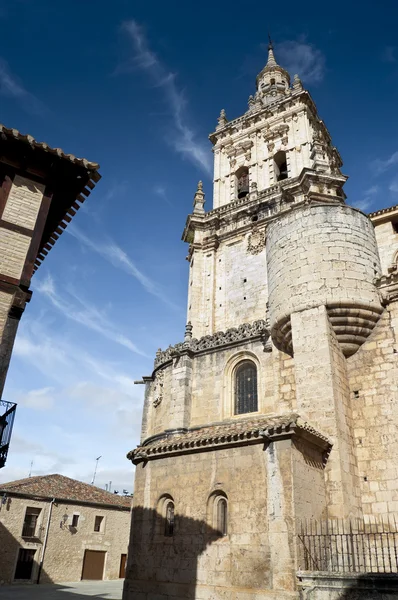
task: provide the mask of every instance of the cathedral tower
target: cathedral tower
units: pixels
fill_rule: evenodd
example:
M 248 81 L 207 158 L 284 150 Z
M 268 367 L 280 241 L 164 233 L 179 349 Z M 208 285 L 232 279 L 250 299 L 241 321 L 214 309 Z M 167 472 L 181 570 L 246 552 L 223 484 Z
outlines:
M 141 444 L 128 455 L 136 466 L 132 537 L 124 598 L 152 600 L 158 597 L 176 598 L 254 600 L 298 598 L 296 571 L 299 565 L 296 531 L 297 520 L 360 517 L 374 509 L 364 508 L 364 489 L 360 461 L 352 396 L 358 386 L 352 366 L 374 358 L 368 353 L 386 312 L 386 295 L 380 292 L 381 265 L 373 225 L 367 216 L 346 204 L 341 159 L 311 97 L 296 74 L 291 85 L 289 73 L 278 64 L 270 42 L 267 63 L 256 78 L 256 90 L 244 115 L 229 121 L 223 109 L 211 138 L 214 154 L 213 207 L 206 212 L 203 184 L 199 182 L 182 237 L 188 244 L 189 273 L 187 323 L 183 341 L 157 353 L 153 373 L 142 381 L 146 386 Z M 379 443 L 376 435 L 368 437 L 370 445 Z

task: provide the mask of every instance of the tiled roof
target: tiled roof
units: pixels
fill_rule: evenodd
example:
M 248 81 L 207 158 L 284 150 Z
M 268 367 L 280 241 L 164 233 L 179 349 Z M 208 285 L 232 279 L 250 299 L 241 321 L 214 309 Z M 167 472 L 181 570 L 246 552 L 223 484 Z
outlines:
M 260 443 L 267 439 L 274 439 L 285 436 L 295 434 L 310 438 L 318 444 L 326 449 L 332 445 L 329 439 L 306 422 L 302 420 L 295 412 L 282 415 L 270 415 L 254 418 L 230 421 L 209 426 L 195 428 L 182 432 L 166 432 L 162 435 L 149 438 L 143 445 L 128 453 L 127 457 L 135 463 L 156 458 L 160 455 L 171 454 L 178 454 L 199 451 L 207 447 L 219 447 L 244 444 Z
M 10 494 L 14 493 L 28 496 L 41 497 L 49 499 L 55 498 L 59 500 L 67 500 L 79 503 L 80 502 L 93 504 L 110 505 L 129 509 L 131 505 L 131 497 L 121 496 L 109 492 L 88 484 L 57 474 L 42 476 L 37 476 L 19 480 L 3 484 L 0 484 L 0 494 L 6 492 Z
M 71 154 L 66 154 L 61 148 L 53 148 L 44 142 L 38 142 L 33 136 L 21 133 L 16 129 L 6 128 L 4 125 L 0 124 L 0 135 L 5 136 L 12 137 L 19 141 L 25 142 L 33 148 L 39 148 L 44 151 L 69 161 L 74 164 L 77 164 L 89 170 L 97 170 L 99 167 L 98 163 L 90 162 L 83 158 L 78 158 Z
M 379 210 L 369 213 L 368 212 L 368 217 L 371 218 L 377 217 L 382 215 L 387 214 L 390 212 L 396 211 L 398 209 L 398 205 L 394 205 L 392 206 L 383 208 Z

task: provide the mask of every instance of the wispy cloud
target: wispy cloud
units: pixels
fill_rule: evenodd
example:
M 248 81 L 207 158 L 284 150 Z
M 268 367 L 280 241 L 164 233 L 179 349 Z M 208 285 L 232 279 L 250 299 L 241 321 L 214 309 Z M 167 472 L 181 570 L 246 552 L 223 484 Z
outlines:
M 65 230 L 87 247 L 101 256 L 111 264 L 127 273 L 136 279 L 144 288 L 147 292 L 155 296 L 173 309 L 177 308 L 175 304 L 169 300 L 165 292 L 153 281 L 139 269 L 123 249 L 114 242 L 103 243 L 95 241 L 90 238 L 74 225 L 72 225 Z
M 398 177 L 397 177 L 393 179 L 389 186 L 389 190 L 394 193 L 398 193 Z
M 325 57 L 321 51 L 312 44 L 308 43 L 304 38 L 297 41 L 293 40 L 287 40 L 276 45 L 275 52 L 278 63 L 282 65 L 293 75 L 297 73 L 304 82 L 311 83 L 318 83 L 322 81 L 325 73 Z
M 0 95 L 15 99 L 26 112 L 40 116 L 43 116 L 47 111 L 45 105 L 35 96 L 27 90 L 17 76 L 12 73 L 7 62 L 4 59 L 0 58 Z
M 119 332 L 113 323 L 109 321 L 105 314 L 93 305 L 88 303 L 74 291 L 66 292 L 64 289 L 62 293 L 57 292 L 53 278 L 48 274 L 46 278 L 36 282 L 35 289 L 47 297 L 54 307 L 58 309 L 65 317 L 95 331 L 107 339 L 119 344 L 140 355 L 147 356 L 132 341 L 123 334 Z M 72 297 L 76 302 L 71 301 Z
M 378 158 L 371 162 L 371 169 L 375 175 L 379 175 L 385 172 L 394 166 L 398 165 L 398 151 L 396 151 L 388 158 L 383 160 Z
M 160 89 L 170 112 L 173 126 L 171 134 L 168 138 L 176 151 L 187 158 L 209 175 L 211 175 L 211 154 L 206 143 L 197 140 L 195 133 L 188 123 L 187 112 L 187 102 L 184 92 L 177 84 L 177 75 L 167 68 L 152 50 L 143 29 L 134 19 L 123 23 L 122 28 L 129 36 L 133 42 L 134 54 L 128 64 L 118 68 L 118 72 L 135 69 L 140 69 L 146 72 L 154 87 Z
M 173 203 L 170 201 L 165 187 L 161 185 L 157 185 L 153 188 L 153 192 L 163 200 L 170 206 L 173 206 Z
M 397 62 L 397 48 L 394 46 L 386 46 L 383 51 L 382 58 L 383 61 L 386 62 L 393 63 Z
M 371 207 L 375 200 L 375 196 L 379 193 L 379 186 L 372 186 L 364 191 L 362 199 L 353 202 L 353 206 L 360 209 L 364 212 L 368 211 L 370 207 Z
M 16 400 L 18 404 L 35 410 L 48 410 L 52 408 L 54 404 L 54 387 L 43 387 L 45 388 L 36 389 L 16 395 Z

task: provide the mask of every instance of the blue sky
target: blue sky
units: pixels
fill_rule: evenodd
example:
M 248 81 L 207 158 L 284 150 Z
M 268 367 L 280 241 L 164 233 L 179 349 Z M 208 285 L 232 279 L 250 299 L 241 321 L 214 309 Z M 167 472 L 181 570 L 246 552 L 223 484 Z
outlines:
M 133 471 L 124 454 L 138 443 L 143 389 L 132 382 L 151 372 L 156 349 L 182 340 L 185 322 L 187 274 L 186 248 L 180 238 L 199 178 L 204 181 L 208 210 L 211 206 L 211 145 L 206 136 L 214 129 L 221 107 L 231 119 L 246 111 L 248 95 L 254 93 L 255 77 L 265 63 L 268 28 L 273 33 L 278 61 L 301 78 L 310 91 L 344 161 L 343 172 L 350 177 L 345 188 L 349 202 L 369 211 L 398 202 L 398 41 L 396 31 L 398 8 L 394 2 L 384 2 L 382 11 L 374 2 L 333 2 L 333 6 L 312 1 L 272 3 L 199 2 L 71 0 L 63 3 L 46 0 L 0 0 L 1 47 L 0 52 L 0 121 L 49 144 L 100 163 L 102 179 L 70 227 L 52 250 L 32 280 L 33 298 L 22 319 L 3 399 L 19 402 L 8 465 L 0 471 L 0 482 L 27 476 L 33 459 L 32 475 L 58 472 L 90 482 L 97 457 L 101 455 L 96 483 L 133 491 Z

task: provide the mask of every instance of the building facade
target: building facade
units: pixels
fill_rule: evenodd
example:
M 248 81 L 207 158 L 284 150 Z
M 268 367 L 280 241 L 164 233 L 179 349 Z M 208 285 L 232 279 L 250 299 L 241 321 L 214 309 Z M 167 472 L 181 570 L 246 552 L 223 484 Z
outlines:
M 355 552 L 339 551 L 334 532 L 317 531 L 327 545 L 323 564 L 305 544 L 303 524 L 361 523 L 365 538 L 373 518 L 388 521 L 398 508 L 397 458 L 398 358 L 398 207 L 367 215 L 345 203 L 343 164 L 313 101 L 296 74 L 291 85 L 289 74 L 276 62 L 271 44 L 267 63 L 257 78 L 257 89 L 242 117 L 229 121 L 222 110 L 214 133 L 210 135 L 214 153 L 213 208 L 206 213 L 203 187 L 200 181 L 182 238 L 189 244 L 189 271 L 187 324 L 183 341 L 156 354 L 153 373 L 142 381 L 146 385 L 141 444 L 127 456 L 136 464 L 135 488 L 129 560 L 123 600 L 187 599 L 214 600 L 276 600 L 292 598 L 349 598 L 362 584 L 363 575 L 376 569 L 367 563 L 381 548 L 372 546 L 360 569 L 354 566 Z M 347 561 L 335 583 L 319 583 L 319 571 L 334 571 L 340 555 Z M 363 598 L 379 597 L 367 581 Z M 396 543 L 396 529 L 387 529 Z
M 9 129 L 0 124 L 0 468 L 4 466 L 7 455 L 15 409 L 2 395 L 18 325 L 23 312 L 32 295 L 30 284 L 32 276 L 100 178 L 98 171 L 99 165 L 63 152 L 60 148 L 52 148 L 47 144 L 36 141 L 32 136 L 22 134 L 15 129 Z
M 19 582 L 33 583 L 74 582 L 84 579 L 106 580 L 124 577 L 130 522 L 131 497 L 120 496 L 60 475 L 39 476 L 0 485 L 0 584 Z

